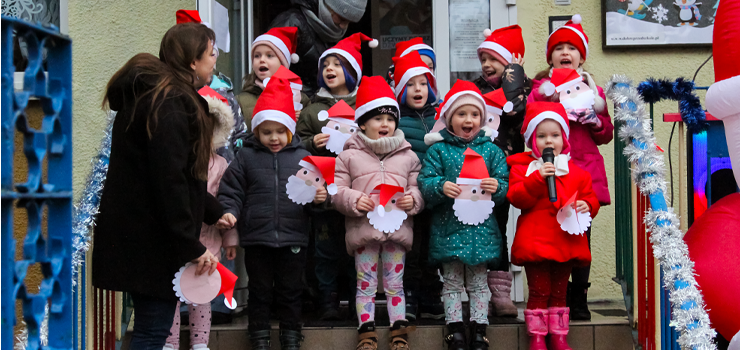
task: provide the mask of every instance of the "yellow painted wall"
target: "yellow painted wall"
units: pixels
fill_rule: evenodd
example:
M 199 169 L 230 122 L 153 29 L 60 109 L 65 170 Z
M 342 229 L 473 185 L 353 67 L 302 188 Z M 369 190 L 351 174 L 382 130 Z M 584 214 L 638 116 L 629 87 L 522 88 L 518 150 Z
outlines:
M 624 74 L 638 82 L 650 77 L 675 79 L 680 76 L 691 78 L 698 67 L 711 54 L 711 48 L 634 49 L 602 50 L 601 0 L 572 0 L 572 6 L 555 6 L 553 0 L 517 0 L 518 22 L 523 29 L 524 40 L 526 45 L 525 68 L 528 75 L 532 77 L 538 72 L 546 68 L 545 47 L 548 34 L 548 16 L 580 14 L 584 17 L 582 25 L 589 39 L 590 54 L 583 68 L 592 74 L 597 84 L 603 86 L 613 74 Z M 591 274 L 592 287 L 589 293 L 589 299 L 618 299 L 622 297 L 620 287 L 611 280 L 615 275 L 615 243 L 614 232 L 615 220 L 614 205 L 602 208 L 594 223 L 592 238 L 592 248 L 593 262 Z M 662 113 L 677 112 L 678 108 L 677 103 L 669 101 L 657 104 L 655 110 L 655 127 L 658 145 L 667 151 L 671 125 L 662 121 Z M 613 142 L 599 148 L 605 159 L 606 168 L 612 199 L 614 198 L 614 159 Z M 674 169 L 674 177 L 675 205 L 678 211 L 678 193 L 687 189 L 678 189 L 678 132 L 673 137 L 672 150 Z M 711 60 L 702 70 L 696 80 L 698 86 L 707 86 L 713 82 L 713 66 Z M 609 108 L 613 115 L 613 104 L 609 101 Z M 681 215 L 686 215 L 686 209 L 682 208 Z M 704 94 L 699 92 L 703 104 Z

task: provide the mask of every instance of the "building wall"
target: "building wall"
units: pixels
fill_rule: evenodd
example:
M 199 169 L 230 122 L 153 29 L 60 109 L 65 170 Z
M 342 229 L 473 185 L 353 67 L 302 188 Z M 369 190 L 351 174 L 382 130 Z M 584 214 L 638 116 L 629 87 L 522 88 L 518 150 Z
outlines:
M 674 79 L 680 76 L 692 78 L 696 70 L 711 54 L 711 48 L 634 49 L 602 50 L 601 0 L 572 0 L 572 6 L 555 6 L 553 0 L 528 0 L 517 2 L 518 22 L 523 29 L 524 40 L 526 45 L 525 70 L 531 78 L 546 67 L 545 47 L 548 36 L 548 16 L 581 14 L 583 18 L 582 25 L 589 39 L 590 54 L 583 68 L 592 74 L 597 84 L 603 86 L 613 74 L 623 74 L 633 79 L 637 84 L 649 77 Z M 593 261 L 591 273 L 592 288 L 589 293 L 589 299 L 617 299 L 622 297 L 621 290 L 617 284 L 611 280 L 615 275 L 615 205 L 602 208 L 594 222 L 592 237 L 592 251 Z M 660 102 L 655 107 L 655 129 L 659 147 L 667 151 L 671 124 L 662 122 L 663 113 L 678 112 L 677 102 Z M 613 143 L 599 147 L 604 157 L 611 195 L 614 199 L 614 152 Z M 673 157 L 675 205 L 678 211 L 678 193 L 685 193 L 686 188 L 678 188 L 679 171 L 685 174 L 685 169 L 678 169 L 678 131 L 673 138 L 671 152 Z M 707 86 L 713 82 L 713 65 L 711 60 L 700 72 L 696 80 L 697 86 Z M 613 114 L 613 104 L 609 102 L 610 113 Z M 681 208 L 681 215 L 686 215 L 686 208 Z M 704 92 L 699 93 L 703 103 Z

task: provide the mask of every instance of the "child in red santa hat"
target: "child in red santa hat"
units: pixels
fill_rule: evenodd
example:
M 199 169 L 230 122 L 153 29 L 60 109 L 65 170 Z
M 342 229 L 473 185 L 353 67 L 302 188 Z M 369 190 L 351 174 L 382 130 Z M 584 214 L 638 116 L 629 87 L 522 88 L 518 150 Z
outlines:
M 559 101 L 561 96 L 550 81 L 553 76 L 553 70 L 564 68 L 577 70 L 594 95 L 593 107 L 587 108 L 587 113 L 581 113 L 571 123 L 570 141 L 572 145 L 572 158 L 575 164 L 592 174 L 594 190 L 601 205 L 611 204 L 604 161 L 598 149 L 599 145 L 607 144 L 613 139 L 614 129 L 605 101 L 605 95 L 601 87 L 596 85 L 591 75 L 583 69 L 589 52 L 588 39 L 581 25 L 581 15 L 574 15 L 572 19 L 552 33 L 547 42 L 546 60 L 550 68 L 537 74 L 533 82 L 533 89 L 527 101 Z M 590 320 L 591 316 L 587 306 L 587 292 L 589 285 L 590 265 L 575 268 L 572 275 L 573 282 L 569 290 L 569 304 L 572 309 L 572 319 L 577 320 Z M 586 232 L 590 243 L 591 229 Z
M 577 193 L 576 201 L 572 205 L 578 213 L 590 213 L 590 217 L 595 217 L 600 207 L 597 197 L 592 189 L 591 175 L 570 159 L 571 145 L 568 137 L 571 131 L 566 112 L 562 104 L 550 102 L 532 102 L 527 105 L 526 117 L 521 132 L 531 152 L 520 153 L 506 158 L 510 168 L 510 187 L 507 196 L 512 205 L 522 210 L 511 252 L 512 263 L 525 267 L 529 289 L 529 298 L 525 312 L 525 320 L 530 340 L 530 350 L 569 350 L 566 339 L 569 328 L 569 310 L 566 306 L 567 283 L 572 267 L 590 264 L 591 258 L 587 238 L 579 234 L 571 234 L 563 230 L 557 216 L 559 211 L 573 195 Z M 557 200 L 551 203 L 546 180 L 549 176 L 555 178 Z M 547 147 L 553 150 L 554 162 L 543 163 L 543 153 Z M 544 338 L 549 333 L 549 343 L 546 347 Z

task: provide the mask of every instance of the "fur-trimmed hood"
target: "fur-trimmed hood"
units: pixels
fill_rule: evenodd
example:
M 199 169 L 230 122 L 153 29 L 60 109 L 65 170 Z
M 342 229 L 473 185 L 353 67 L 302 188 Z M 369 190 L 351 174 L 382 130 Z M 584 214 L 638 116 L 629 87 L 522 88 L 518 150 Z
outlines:
M 214 127 L 212 145 L 214 150 L 224 146 L 228 143 L 232 131 L 234 126 L 234 115 L 229 105 L 214 97 L 203 96 L 208 103 L 209 109 L 209 113 L 215 117 L 216 121 Z

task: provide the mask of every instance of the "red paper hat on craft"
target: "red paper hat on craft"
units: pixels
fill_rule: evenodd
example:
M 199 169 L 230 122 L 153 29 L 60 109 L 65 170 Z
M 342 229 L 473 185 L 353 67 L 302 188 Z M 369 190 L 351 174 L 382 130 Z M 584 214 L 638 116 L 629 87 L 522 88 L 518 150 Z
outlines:
M 217 270 L 221 277 L 221 287 L 219 291 L 219 295 L 223 293 L 225 298 L 224 301 L 227 307 L 233 310 L 237 307 L 236 301 L 233 297 L 234 290 L 236 281 L 239 278 L 220 263 L 217 263 Z
M 400 98 L 409 80 L 414 77 L 423 74 L 427 76 L 428 83 L 435 95 L 437 94 L 436 81 L 433 73 L 423 61 L 419 53 L 414 51 L 402 57 L 394 57 L 393 61 L 395 68 L 394 74 L 395 90 L 396 99 Z
M 344 101 L 340 99 L 339 101 L 332 106 L 329 110 L 321 111 L 318 114 L 318 118 L 320 121 L 324 121 L 328 119 L 334 121 L 344 124 L 356 127 L 358 126 L 355 122 L 355 110 Z
M 227 104 L 228 106 L 228 100 L 224 97 L 208 86 L 207 85 L 203 87 L 197 92 L 202 96 L 215 98 Z
M 336 157 L 309 156 L 305 156 L 299 163 L 299 165 L 310 170 L 321 174 L 327 184 L 327 190 L 330 195 L 335 195 L 337 192 L 337 186 L 334 182 L 335 166 Z
M 561 68 L 559 69 L 553 69 L 550 81 L 546 81 L 542 84 L 542 88 L 545 95 L 550 96 L 557 92 L 559 93 L 583 81 L 583 77 L 574 69 Z
M 488 169 L 482 156 L 470 148 L 467 148 L 463 154 L 465 158 L 464 159 L 460 174 L 457 180 L 457 184 L 464 184 L 475 185 L 479 184 L 482 179 L 489 178 L 489 174 Z
M 355 33 L 346 38 L 341 40 L 333 47 L 325 51 L 320 57 L 317 65 L 320 72 L 322 69 L 322 63 L 325 57 L 332 54 L 340 55 L 350 63 L 357 76 L 355 77 L 358 84 L 362 78 L 362 58 L 360 52 L 362 42 L 368 42 L 369 48 L 374 48 L 378 46 L 378 41 L 361 33 Z
M 403 57 L 412 52 L 424 49 L 434 52 L 434 49 L 430 46 L 424 43 L 422 37 L 416 37 L 409 40 L 396 43 L 396 48 L 395 57 Z
M 503 89 L 497 89 L 493 91 L 483 95 L 483 97 L 486 103 L 486 109 L 489 114 L 503 115 L 503 111 L 507 113 L 513 111 L 513 103 L 507 100 L 503 91 Z
M 185 10 L 181 9 L 181 10 L 176 11 L 176 24 L 189 23 L 189 22 L 202 23 L 202 21 L 197 10 Z
M 370 77 L 365 77 L 360 84 L 356 97 L 355 123 L 363 116 L 363 115 L 376 108 L 384 106 L 394 107 L 397 118 L 399 108 L 393 92 L 388 84 L 382 76 L 372 76 Z
M 380 206 L 380 211 L 383 212 L 385 207 L 388 203 L 391 198 L 397 193 L 404 193 L 405 190 L 404 187 L 397 186 L 386 184 L 381 184 L 376 186 L 372 193 L 379 193 L 379 203 L 375 203 Z
M 286 126 L 292 134 L 295 134 L 296 121 L 295 108 L 293 102 L 292 91 L 290 87 L 289 82 L 281 78 L 273 78 L 271 84 L 265 86 L 264 90 L 259 97 L 253 110 L 252 125 L 252 131 L 265 121 L 273 121 L 278 122 Z
M 302 90 L 302 81 L 300 77 L 294 73 L 284 66 L 280 66 L 276 72 L 272 77 L 265 78 L 264 83 L 265 87 L 272 78 L 280 78 L 289 82 L 292 89 L 298 90 Z
M 525 144 L 534 150 L 534 148 L 531 142 L 531 138 L 537 127 L 541 122 L 547 119 L 551 119 L 559 123 L 564 133 L 563 142 L 563 149 L 561 153 L 566 154 L 570 152 L 568 140 L 569 134 L 569 121 L 565 109 L 561 103 L 555 102 L 533 102 L 527 104 L 525 118 L 521 131 L 521 133 L 524 137 Z M 538 151 L 534 154 L 539 155 Z
M 477 50 L 479 57 L 482 51 L 487 50 L 494 52 L 511 64 L 514 56 L 524 57 L 525 47 L 522 35 L 522 30 L 520 26 L 516 25 L 509 26 L 497 29 L 492 32 L 490 29 L 486 29 L 483 34 L 487 37 L 484 42 L 479 46 Z
M 589 52 L 588 43 L 588 39 L 581 25 L 582 18 L 580 14 L 576 14 L 563 26 L 555 30 L 549 37 L 547 42 L 546 59 L 548 62 L 551 58 L 552 51 L 555 46 L 561 43 L 569 43 L 575 46 L 579 51 L 583 59 L 587 58 Z
M 280 60 L 282 65 L 289 69 L 291 63 L 299 63 L 299 56 L 295 53 L 297 48 L 297 42 L 296 37 L 298 28 L 294 27 L 276 27 L 270 29 L 264 34 L 257 37 L 252 44 L 252 48 L 262 44 L 269 46 L 277 53 L 281 54 Z
M 481 106 L 485 106 L 486 104 L 479 90 L 475 84 L 471 82 L 459 79 L 454 84 L 447 94 L 445 99 L 437 110 L 437 113 L 435 117 L 436 121 L 435 125 L 432 130 L 434 132 L 440 131 L 446 127 L 446 120 L 445 115 L 457 99 L 465 95 L 470 95 L 480 100 Z

